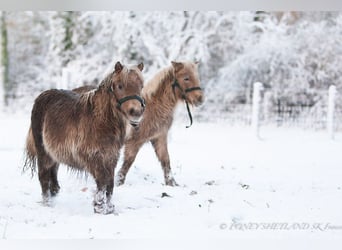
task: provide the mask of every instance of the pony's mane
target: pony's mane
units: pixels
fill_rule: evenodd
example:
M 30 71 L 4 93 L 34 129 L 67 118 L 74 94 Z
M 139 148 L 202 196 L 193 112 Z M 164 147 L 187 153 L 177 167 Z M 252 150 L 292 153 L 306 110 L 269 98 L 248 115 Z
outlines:
M 115 73 L 116 72 L 110 72 L 110 73 L 106 75 L 100 83 L 98 89 L 106 88 L 110 88 L 109 87 L 112 82 L 112 78 Z M 123 70 L 126 68 L 122 69 Z
M 89 110 L 93 110 L 95 103 L 94 99 L 97 92 L 101 92 L 103 93 L 109 90 L 110 87 L 112 83 L 112 79 L 115 73 L 115 72 L 111 71 L 113 72 L 108 73 L 105 77 L 100 83 L 98 87 L 85 92 L 80 94 L 79 104 L 84 107 L 85 107 Z M 127 82 L 128 76 L 131 69 L 131 67 L 128 67 L 124 66 L 120 73 L 121 74 L 121 78 L 123 82 Z
M 106 86 L 110 85 L 112 76 L 114 73 L 112 72 L 108 74 L 107 74 L 105 78 L 100 82 L 98 89 L 105 87 L 108 87 Z
M 174 78 L 174 71 L 172 66 L 168 66 L 157 73 L 153 78 L 148 81 L 142 90 L 142 92 L 143 96 L 148 97 L 156 93 L 160 86 L 162 84 L 165 82 L 171 82 Z
M 85 105 L 89 107 L 87 108 L 93 108 L 94 103 L 93 100 L 95 93 L 96 89 L 92 89 L 94 90 L 90 90 L 84 93 L 80 94 L 80 99 L 79 101 L 80 103 Z
M 96 92 L 99 91 L 104 91 L 108 90 L 112 81 L 112 78 L 114 74 L 114 72 L 110 72 L 112 73 L 108 73 L 103 80 L 102 80 L 97 88 L 90 90 L 80 94 L 80 97 L 79 102 L 81 105 L 81 106 L 85 107 L 89 110 L 90 110 L 94 108 L 94 97 Z M 127 68 L 125 67 L 122 69 L 127 71 Z

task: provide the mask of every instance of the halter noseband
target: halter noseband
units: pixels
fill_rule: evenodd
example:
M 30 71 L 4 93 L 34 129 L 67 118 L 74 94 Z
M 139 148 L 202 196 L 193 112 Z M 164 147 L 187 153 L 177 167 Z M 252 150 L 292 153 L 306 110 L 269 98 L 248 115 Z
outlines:
M 172 85 L 173 92 L 175 95 L 175 90 L 176 86 L 181 92 L 181 96 L 184 101 L 185 101 L 187 110 L 189 117 L 190 121 L 190 125 L 186 126 L 186 128 L 188 128 L 192 126 L 193 121 L 191 112 L 189 106 L 189 104 L 186 98 L 186 94 L 190 92 L 198 90 L 202 91 L 202 88 L 198 87 L 185 88 L 187 89 L 183 90 L 183 89 L 178 82 L 177 79 L 175 79 Z
M 145 106 L 145 100 L 141 97 L 137 95 L 129 95 L 131 96 L 127 96 L 122 98 L 117 101 L 118 102 L 116 107 L 120 109 L 122 104 L 127 101 L 132 100 L 134 99 L 139 101 L 140 102 L 142 107 L 145 108 L 146 104 Z M 112 87 L 109 90 L 110 92 L 114 94 L 114 91 Z
M 137 95 L 130 95 L 132 96 L 127 96 L 122 98 L 118 100 L 117 107 L 120 108 L 121 108 L 121 105 L 125 102 L 129 100 L 134 100 L 132 99 L 138 100 L 141 104 L 142 107 L 145 108 L 145 102 L 143 98 Z

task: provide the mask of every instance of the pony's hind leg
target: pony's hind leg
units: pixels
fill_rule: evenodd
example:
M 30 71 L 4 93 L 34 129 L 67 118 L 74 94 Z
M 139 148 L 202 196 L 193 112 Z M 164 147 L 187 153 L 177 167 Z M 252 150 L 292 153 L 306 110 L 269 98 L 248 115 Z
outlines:
M 171 169 L 169 155 L 167 147 L 167 135 L 163 135 L 159 137 L 152 140 L 151 141 L 152 145 L 159 160 L 162 166 L 163 171 L 164 175 L 165 184 L 171 186 L 178 186 L 172 174 Z
M 59 165 L 58 163 L 54 163 L 52 167 L 49 169 L 50 173 L 50 180 L 49 184 L 50 192 L 52 196 L 56 196 L 58 193 L 60 189 L 60 187 L 58 181 L 58 177 L 57 179 Z
M 50 194 L 50 189 L 51 171 L 51 167 L 52 167 L 56 164 L 48 155 L 44 153 L 45 154 L 39 154 L 37 158 L 38 158 L 38 174 L 41 187 L 42 190 L 43 202 L 47 202 L 49 200 Z
M 116 185 L 119 186 L 124 184 L 126 176 L 135 159 L 138 152 L 142 145 L 142 143 L 136 144 L 138 143 L 132 142 L 128 142 L 125 144 L 124 155 L 124 162 L 117 175 L 116 180 Z

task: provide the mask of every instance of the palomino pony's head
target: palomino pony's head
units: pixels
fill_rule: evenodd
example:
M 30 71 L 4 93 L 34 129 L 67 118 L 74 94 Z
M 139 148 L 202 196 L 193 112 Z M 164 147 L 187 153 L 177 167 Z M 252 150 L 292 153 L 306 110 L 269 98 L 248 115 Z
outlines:
M 132 126 L 137 126 L 141 120 L 143 113 L 145 109 L 145 104 L 144 100 L 141 96 L 141 91 L 143 87 L 143 78 L 141 72 L 143 69 L 143 62 L 135 66 L 125 66 L 118 62 L 115 65 L 114 72 L 110 76 L 108 90 L 115 98 L 116 104 L 116 108 L 120 110 L 129 121 Z
M 191 62 L 177 62 L 171 61 L 174 70 L 175 80 L 172 86 L 175 94 L 180 98 L 181 98 L 193 105 L 198 106 L 202 104 L 204 100 L 202 89 L 200 87 L 200 83 L 198 71 L 198 62 L 193 63 Z

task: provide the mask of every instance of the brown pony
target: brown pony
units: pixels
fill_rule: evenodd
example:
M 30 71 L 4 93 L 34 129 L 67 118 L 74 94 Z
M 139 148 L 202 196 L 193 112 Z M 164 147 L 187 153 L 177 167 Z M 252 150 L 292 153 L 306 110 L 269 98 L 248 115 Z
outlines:
M 38 164 L 38 173 L 44 202 L 48 201 L 49 197 L 57 194 L 60 188 L 57 179 L 57 174 L 59 163 L 63 163 L 74 169 L 91 173 L 95 180 L 97 187 L 93 205 L 96 213 L 108 214 L 114 212 L 114 206 L 111 202 L 114 183 L 114 172 L 119 156 L 119 151 L 124 143 L 127 129 L 130 125 L 137 126 L 141 120 L 144 109 L 144 100 L 140 97 L 143 84 L 142 72 L 143 64 L 127 67 L 117 62 L 115 66 L 115 70 L 106 77 L 97 88 L 80 94 L 72 91 L 60 90 L 49 90 L 45 91 L 37 97 L 33 106 L 31 117 L 31 128 L 28 135 L 26 149 L 27 153 L 26 168 L 31 166 L 32 172 Z
M 142 93 L 146 103 L 146 109 L 144 113 L 144 118 L 141 122 L 138 130 L 132 130 L 125 143 L 124 152 L 124 162 L 118 173 L 116 181 L 117 185 L 122 185 L 131 166 L 134 161 L 139 150 L 144 143 L 150 141 L 161 164 L 163 169 L 165 184 L 173 186 L 177 184 L 171 173 L 170 160 L 167 145 L 167 138 L 168 132 L 172 124 L 174 113 L 177 103 L 184 101 L 196 106 L 202 104 L 204 97 L 200 85 L 198 70 L 198 63 L 184 62 L 172 62 L 172 65 L 162 70 L 153 77 L 145 86 Z

